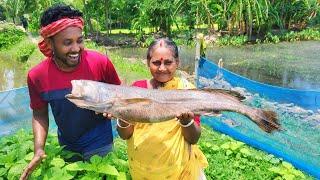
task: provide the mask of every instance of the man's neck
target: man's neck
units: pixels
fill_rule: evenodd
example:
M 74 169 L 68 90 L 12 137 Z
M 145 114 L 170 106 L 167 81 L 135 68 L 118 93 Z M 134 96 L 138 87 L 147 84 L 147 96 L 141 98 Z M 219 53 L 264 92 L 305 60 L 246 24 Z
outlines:
M 62 71 L 66 72 L 70 72 L 74 70 L 78 67 L 79 64 L 80 62 L 78 64 L 78 65 L 77 65 L 73 67 L 68 66 L 60 60 L 56 59 L 58 58 L 52 57 L 52 59 L 57 68 Z

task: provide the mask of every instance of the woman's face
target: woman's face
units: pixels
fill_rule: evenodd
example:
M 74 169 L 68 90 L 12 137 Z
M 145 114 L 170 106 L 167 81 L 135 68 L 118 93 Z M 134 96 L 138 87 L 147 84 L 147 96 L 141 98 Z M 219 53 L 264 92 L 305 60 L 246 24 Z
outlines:
M 164 83 L 170 81 L 174 76 L 176 70 L 179 64 L 179 60 L 174 58 L 171 50 L 165 47 L 158 47 L 151 53 L 151 58 L 148 64 L 150 69 L 150 71 L 154 79 L 155 80 L 159 82 Z

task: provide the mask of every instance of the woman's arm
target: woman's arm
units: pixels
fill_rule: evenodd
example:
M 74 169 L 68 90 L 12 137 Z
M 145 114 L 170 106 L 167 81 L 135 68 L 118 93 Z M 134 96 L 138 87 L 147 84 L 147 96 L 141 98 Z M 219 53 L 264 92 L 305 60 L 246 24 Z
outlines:
M 199 139 L 201 134 L 201 130 L 200 126 L 195 123 L 193 119 L 194 119 L 194 114 L 191 112 L 187 112 L 189 113 L 184 113 L 178 116 L 177 117 L 181 126 L 182 130 L 182 135 L 184 136 L 185 140 L 191 144 L 195 144 L 197 143 Z
M 134 131 L 134 125 L 128 123 L 118 119 L 117 122 L 117 130 L 120 137 L 125 140 L 130 138 L 132 135 Z

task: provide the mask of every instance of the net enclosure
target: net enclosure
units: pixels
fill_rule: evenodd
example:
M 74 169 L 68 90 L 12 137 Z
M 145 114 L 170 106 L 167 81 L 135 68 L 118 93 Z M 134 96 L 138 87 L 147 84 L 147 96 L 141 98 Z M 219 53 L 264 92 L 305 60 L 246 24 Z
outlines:
M 320 92 L 314 91 L 306 91 L 291 89 L 268 85 L 251 80 L 236 74 L 220 67 L 212 61 L 202 57 L 196 64 L 196 81 L 197 87 L 201 89 L 205 87 L 231 89 L 239 92 L 247 97 L 244 103 L 251 106 L 268 109 L 275 111 L 284 130 L 270 134 L 264 132 L 258 128 L 253 122 L 249 121 L 247 117 L 236 113 L 228 112 L 223 112 L 221 117 L 202 117 L 202 121 L 216 130 L 229 135 L 236 139 L 281 158 L 293 164 L 296 168 L 300 169 L 317 178 L 320 178 Z

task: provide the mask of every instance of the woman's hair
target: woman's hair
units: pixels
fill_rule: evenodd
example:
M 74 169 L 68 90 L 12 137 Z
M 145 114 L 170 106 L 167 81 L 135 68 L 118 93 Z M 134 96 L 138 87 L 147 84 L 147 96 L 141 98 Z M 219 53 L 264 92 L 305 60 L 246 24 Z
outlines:
M 153 51 L 157 48 L 163 46 L 169 49 L 172 53 L 173 56 L 177 61 L 179 57 L 178 50 L 178 48 L 175 42 L 167 38 L 161 38 L 153 41 L 150 45 L 147 52 L 147 58 L 148 64 L 151 59 Z
M 58 4 L 47 9 L 42 15 L 40 25 L 41 23 L 41 27 L 43 27 L 56 21 L 66 17 L 70 18 L 81 17 L 83 16 L 82 12 L 81 12 L 78 10 L 74 9 L 70 6 L 59 4 Z

